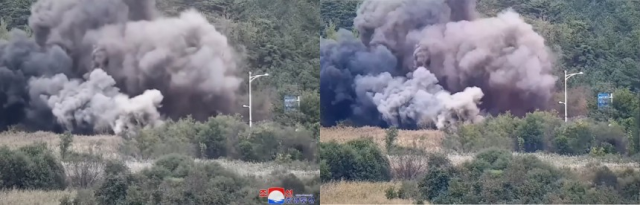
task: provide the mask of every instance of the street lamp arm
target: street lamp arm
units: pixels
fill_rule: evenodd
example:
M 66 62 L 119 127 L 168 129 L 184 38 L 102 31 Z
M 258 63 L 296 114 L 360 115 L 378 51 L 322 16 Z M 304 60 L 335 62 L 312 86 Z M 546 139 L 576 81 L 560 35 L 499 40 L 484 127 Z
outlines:
M 269 75 L 267 74 L 261 74 L 263 75 L 259 75 L 251 76 L 249 80 L 251 81 L 249 82 L 251 82 L 256 79 L 260 77 L 267 76 Z
M 579 73 L 575 73 L 569 74 L 565 76 L 565 80 L 567 80 L 571 77 L 572 77 L 576 75 L 580 75 L 585 73 L 581 72 Z

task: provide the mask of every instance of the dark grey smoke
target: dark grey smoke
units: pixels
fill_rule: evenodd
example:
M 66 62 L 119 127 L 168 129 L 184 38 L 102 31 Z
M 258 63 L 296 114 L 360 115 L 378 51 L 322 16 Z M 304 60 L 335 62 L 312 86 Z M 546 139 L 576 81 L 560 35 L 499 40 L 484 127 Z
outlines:
M 474 0 L 407 0 L 399 1 L 367 0 L 359 7 L 353 23 L 360 33 L 360 43 L 356 43 L 353 39 L 321 40 L 329 43 L 321 44 L 321 86 L 322 126 L 331 126 L 342 120 L 348 120 L 356 125 L 397 126 L 406 128 L 431 127 L 441 128 L 455 121 L 476 122 L 482 119 L 481 113 L 495 114 L 510 111 L 518 116 L 536 109 L 545 109 L 550 98 L 556 78 L 551 75 L 552 59 L 543 39 L 514 12 L 508 11 L 494 18 L 478 19 Z M 369 54 L 377 50 L 387 50 L 386 55 L 375 55 L 368 58 L 358 58 L 362 53 Z M 355 52 L 343 52 L 357 48 Z
M 321 49 L 320 58 L 321 69 L 320 73 L 321 77 L 321 123 L 328 126 L 333 125 L 338 121 L 349 118 L 353 118 L 354 123 L 361 125 L 376 124 L 374 125 L 383 125 L 373 103 L 367 99 L 358 98 L 354 89 L 354 80 L 356 76 L 368 74 L 391 73 L 396 73 L 394 69 L 397 64 L 397 60 L 391 52 L 385 46 L 378 46 L 369 48 L 363 45 L 361 41 L 355 38 L 351 32 L 346 30 L 339 30 L 338 33 L 337 41 L 329 39 L 321 39 L 320 45 Z
M 237 76 L 239 57 L 226 40 L 202 15 L 195 11 L 186 11 L 177 17 L 162 17 L 155 7 L 155 0 L 40 0 L 33 5 L 29 22 L 34 37 L 30 40 L 22 31 L 14 31 L 8 42 L 0 42 L 0 123 L 0 130 L 15 124 L 20 124 L 30 129 L 39 130 L 90 132 L 108 127 L 115 132 L 137 123 L 153 125 L 161 121 L 160 115 L 173 118 L 192 115 L 198 120 L 221 113 L 229 113 L 234 111 L 237 90 L 243 80 Z M 91 87 L 102 81 L 103 88 Z M 100 99 L 112 104 L 97 103 Z

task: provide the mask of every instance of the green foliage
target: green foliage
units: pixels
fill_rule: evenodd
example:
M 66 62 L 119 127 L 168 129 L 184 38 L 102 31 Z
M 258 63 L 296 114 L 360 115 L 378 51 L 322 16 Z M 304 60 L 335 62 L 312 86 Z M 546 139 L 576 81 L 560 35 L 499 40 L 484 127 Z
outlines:
M 16 150 L 11 150 L 6 147 L 0 148 L 0 188 L 9 189 L 15 188 L 18 189 L 43 189 L 47 190 L 58 189 L 64 189 L 67 185 L 65 177 L 65 171 L 60 161 L 55 158 L 51 151 L 47 149 L 46 144 L 35 144 L 23 147 Z
M 129 150 L 123 154 L 151 158 L 172 153 L 177 153 L 202 158 L 219 158 L 223 157 L 255 162 L 273 161 L 277 159 L 282 162 L 297 160 L 317 161 L 317 134 L 320 128 L 312 127 L 317 130 L 308 130 L 304 128 L 294 128 L 274 123 L 258 123 L 251 129 L 237 116 L 228 116 L 220 115 L 203 122 L 196 122 L 191 118 L 187 118 L 174 122 L 170 121 L 163 126 L 156 128 L 142 130 L 138 136 L 123 145 L 127 147 L 135 147 L 134 151 L 130 148 L 120 150 Z
M 396 191 L 395 191 L 393 186 L 390 187 L 385 190 L 385 197 L 390 200 L 393 199 L 397 198 L 398 196 Z
M 403 181 L 400 188 L 397 193 L 399 198 L 404 199 L 420 199 L 420 193 L 418 187 L 418 183 L 414 181 Z
M 102 185 L 95 191 L 95 198 L 98 204 L 260 204 L 265 199 L 256 198 L 256 187 L 267 187 L 276 186 L 294 190 L 295 193 L 312 193 L 317 197 L 319 193 L 318 179 L 302 180 L 291 174 L 274 174 L 268 184 L 262 184 L 261 180 L 251 178 L 241 177 L 213 162 L 200 162 L 196 163 L 188 156 L 172 154 L 162 157 L 151 167 L 134 174 L 127 171 L 117 173 L 112 172 L 119 169 L 118 162 L 108 166 L 112 171 L 106 171 L 106 178 Z
M 343 28 L 349 30 L 353 29 L 353 20 L 356 16 L 357 6 L 363 1 L 359 0 L 342 1 L 338 0 L 322 0 L 320 7 L 320 13 L 323 21 L 325 25 L 329 25 L 334 24 L 336 28 Z M 325 36 L 329 36 L 326 30 L 321 35 Z
M 451 163 L 449 159 L 445 155 L 441 154 L 434 154 L 429 157 L 428 164 L 429 168 L 424 178 L 419 182 L 418 186 L 423 197 L 430 200 L 433 200 L 441 194 L 447 192 L 451 179 L 455 172 Z
M 609 154 L 631 155 L 635 152 L 630 152 L 634 147 L 634 130 L 625 131 L 625 127 L 612 123 L 599 122 L 589 119 L 580 119 L 565 123 L 553 113 L 537 111 L 529 114 L 523 118 L 517 118 L 507 113 L 496 117 L 489 117 L 483 123 L 463 125 L 448 134 L 445 144 L 448 148 L 464 152 L 485 150 L 489 148 L 529 152 L 543 151 L 569 155 L 592 154 L 598 156 Z
M 67 132 L 62 135 L 60 135 L 60 144 L 59 142 L 60 155 L 62 159 L 65 159 L 69 150 L 68 150 L 71 146 L 73 142 L 73 135 L 69 132 Z
M 322 181 L 330 181 L 332 178 L 332 174 L 329 166 L 326 161 L 327 160 L 321 160 L 320 165 L 320 176 Z
M 321 173 L 323 181 L 334 180 L 374 181 L 388 181 L 391 177 L 389 160 L 378 148 L 372 140 L 368 139 L 359 139 L 344 144 L 340 144 L 333 142 L 320 144 L 320 157 L 326 165 L 323 169 L 325 173 Z
M 393 148 L 394 144 L 395 141 L 398 135 L 398 131 L 397 128 L 393 126 L 386 130 L 385 141 L 385 143 L 387 151 L 387 153 L 390 153 Z
M 104 181 L 96 191 L 95 194 L 96 201 L 101 205 L 110 205 L 112 204 L 117 205 L 122 204 L 126 204 L 127 189 L 129 188 L 129 183 L 126 175 L 115 174 L 117 175 L 107 175 L 104 180 Z
M 454 167 L 442 156 L 431 157 L 436 165 L 433 165 L 418 186 L 421 196 L 433 203 L 463 203 L 468 204 L 483 203 L 507 203 L 511 204 L 546 203 L 637 203 L 638 186 L 634 184 L 640 180 L 640 172 L 630 169 L 624 171 L 620 173 L 615 173 L 605 167 L 587 167 L 580 172 L 563 171 L 532 156 L 513 156 L 508 151 L 500 150 L 490 150 L 479 153 L 473 160 Z M 591 181 L 586 183 L 578 180 L 588 176 Z M 626 192 L 625 188 L 632 190 Z M 585 176 L 577 176 L 582 173 Z

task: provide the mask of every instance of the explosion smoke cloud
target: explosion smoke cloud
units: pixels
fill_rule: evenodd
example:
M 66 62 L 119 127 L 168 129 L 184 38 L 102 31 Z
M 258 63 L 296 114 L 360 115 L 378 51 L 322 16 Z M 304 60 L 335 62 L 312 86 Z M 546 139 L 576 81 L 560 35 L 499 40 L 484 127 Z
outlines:
M 156 109 L 162 100 L 163 96 L 158 90 L 148 90 L 138 96 L 131 98 L 119 92 L 119 89 L 115 87 L 115 81 L 101 69 L 96 69 L 90 73 L 86 81 L 78 79 L 69 79 L 63 74 L 58 74 L 50 78 L 33 78 L 29 81 L 30 91 L 33 97 L 40 97 L 52 109 L 52 113 L 61 124 L 68 130 L 80 129 L 93 130 L 112 130 L 117 134 L 130 127 L 137 125 L 145 126 L 150 125 L 152 126 L 161 123 L 160 115 Z
M 224 36 L 200 14 L 193 10 L 186 11 L 177 17 L 162 17 L 156 9 L 154 0 L 40 0 L 33 5 L 29 22 L 34 38 L 30 40 L 22 31 L 12 31 L 13 37 L 7 42 L 0 42 L 0 130 L 12 124 L 21 124 L 30 129 L 59 131 L 66 130 L 89 132 L 109 127 L 116 132 L 120 132 L 133 122 L 153 125 L 160 122 L 160 115 L 175 118 L 191 115 L 197 119 L 203 119 L 216 114 L 233 112 L 237 91 L 242 79 L 236 76 L 239 58 Z M 126 96 L 137 96 L 130 99 Z
M 452 95 L 437 84 L 438 82 L 435 76 L 424 67 L 420 67 L 409 76 L 411 77 L 392 77 L 389 73 L 385 73 L 375 76 L 357 76 L 355 82 L 357 93 L 365 93 L 375 104 L 383 119 L 392 125 L 397 126 L 409 125 L 410 126 L 415 124 L 425 126 L 434 125 L 438 128 L 443 128 L 448 124 L 454 123 L 456 119 L 467 122 L 478 122 L 483 119 L 479 114 L 480 112 L 476 105 L 483 96 L 482 91 L 476 87 L 470 87 L 461 92 Z
M 339 38 L 335 41 L 321 40 L 329 43 L 321 44 L 321 64 L 322 126 L 331 126 L 342 120 L 350 120 L 354 125 L 399 126 L 405 128 L 416 128 L 431 125 L 441 128 L 455 121 L 476 122 L 482 119 L 481 113 L 495 114 L 509 111 L 518 116 L 536 109 L 545 109 L 550 98 L 556 78 L 551 74 L 553 58 L 544 43 L 544 39 L 539 35 L 513 11 L 507 11 L 495 17 L 478 19 L 474 0 L 420 0 L 388 1 L 370 0 L 364 2 L 358 10 L 354 23 L 360 34 L 359 44 L 348 38 Z M 348 36 L 347 31 L 339 31 L 340 36 Z M 389 52 L 373 54 L 377 50 L 384 50 Z M 357 58 L 368 54 L 370 58 Z

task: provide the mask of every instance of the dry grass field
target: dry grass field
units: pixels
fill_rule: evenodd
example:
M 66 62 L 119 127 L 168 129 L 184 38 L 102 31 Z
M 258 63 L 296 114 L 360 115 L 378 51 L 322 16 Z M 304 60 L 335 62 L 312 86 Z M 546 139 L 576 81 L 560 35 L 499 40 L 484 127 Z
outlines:
M 381 150 L 385 150 L 384 140 L 386 134 L 386 130 L 378 127 L 362 127 L 358 128 L 350 127 L 333 127 L 329 128 L 321 128 L 320 141 L 325 142 L 335 141 L 339 143 L 342 143 L 357 139 L 364 137 L 370 137 L 378 144 Z M 441 150 L 441 143 L 445 133 L 435 130 L 399 130 L 397 139 L 396 140 L 396 144 L 403 147 L 411 147 L 424 150 L 428 152 L 436 152 Z
M 81 153 L 90 153 L 90 152 L 103 154 L 104 157 L 117 157 L 118 149 L 122 142 L 122 138 L 114 135 L 98 135 L 90 136 L 74 135 L 73 143 L 71 150 Z M 60 138 L 58 134 L 47 132 L 37 132 L 33 133 L 19 132 L 0 132 L 0 146 L 7 146 L 13 149 L 34 143 L 38 143 L 42 142 L 47 144 L 48 148 L 52 150 L 55 154 L 59 154 L 59 146 Z
M 326 183 L 321 185 L 321 193 L 320 198 L 322 204 L 410 204 L 416 202 L 406 199 L 396 199 L 390 200 L 386 198 L 385 193 L 386 189 L 393 186 L 396 190 L 400 188 L 400 183 L 390 182 L 348 182 L 343 181 L 339 182 Z
M 59 205 L 61 200 L 64 196 L 75 197 L 75 191 L 68 190 L 62 191 L 54 191 L 32 190 L 9 190 L 0 192 L 0 205 Z

